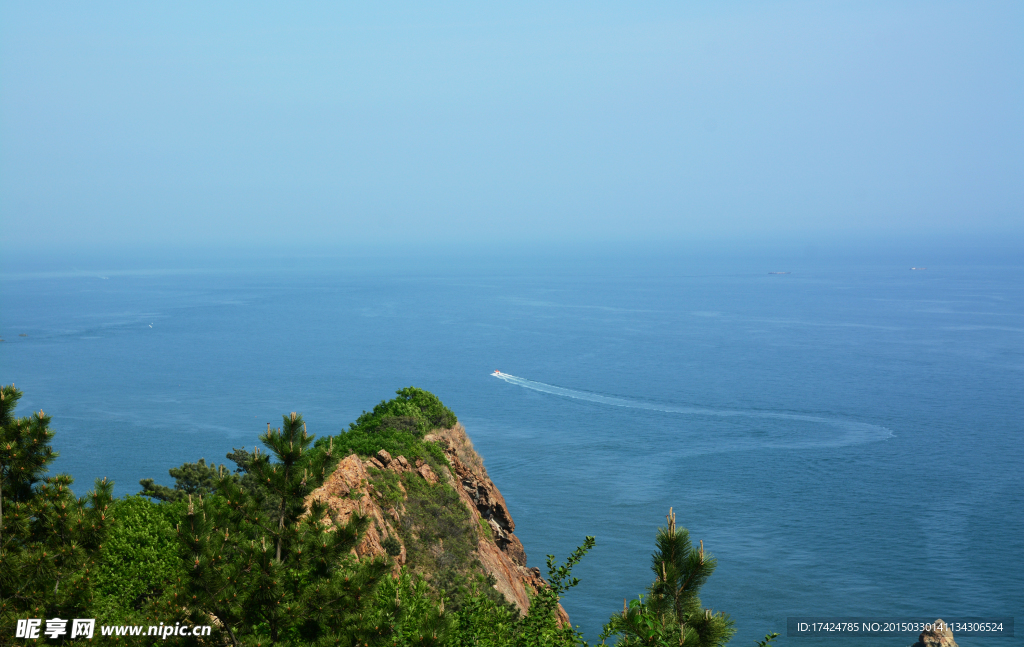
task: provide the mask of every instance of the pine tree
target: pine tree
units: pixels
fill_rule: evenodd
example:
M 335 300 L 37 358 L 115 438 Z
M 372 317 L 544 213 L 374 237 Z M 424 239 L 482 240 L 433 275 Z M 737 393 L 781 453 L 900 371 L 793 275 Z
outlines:
M 655 645 L 664 646 L 693 645 L 701 647 L 712 647 L 726 644 L 734 633 L 733 622 L 726 614 L 703 608 L 698 595 L 701 588 L 712 574 L 717 564 L 714 557 L 705 552 L 702 541 L 698 548 L 693 547 L 686 528 L 676 528 L 675 515 L 670 508 L 666 527 L 659 528 L 656 538 L 656 551 L 652 555 L 652 568 L 656 578 L 648 589 L 647 600 L 642 596 L 624 606 L 622 613 L 613 615 L 604 628 L 602 643 L 611 636 L 619 636 L 618 646 L 631 647 L 635 645 Z
M 325 451 L 310 450 L 314 438 L 308 434 L 300 415 L 285 416 L 281 429 L 269 429 L 259 438 L 271 453 L 254 452 L 245 469 L 259 487 L 244 488 L 240 479 L 222 469 L 217 480 L 217 496 L 189 497 L 187 512 L 178 527 L 178 539 L 187 574 L 179 584 L 175 597 L 167 603 L 194 624 L 216 624 L 222 627 L 230 644 L 351 644 L 358 636 L 361 643 L 372 643 L 386 634 L 389 628 L 367 624 L 377 585 L 390 569 L 387 563 L 379 559 L 357 561 L 351 554 L 370 521 L 356 514 L 345 526 L 328 517 L 326 505 L 314 501 L 307 510 L 304 500 L 323 482 L 334 459 L 330 444 Z
M 179 467 L 168 470 L 170 475 L 176 480 L 173 488 L 156 484 L 153 479 L 146 478 L 139 481 L 142 490 L 139 494 L 163 501 L 176 501 L 185 500 L 190 495 L 202 496 L 212 493 L 215 489 L 217 480 L 223 476 L 223 466 L 207 465 L 204 458 L 200 458 L 197 463 L 185 463 Z
M 83 498 L 75 498 L 71 490 L 72 478 L 64 474 L 44 478 L 47 468 L 58 456 L 50 444 L 55 433 L 49 429 L 50 418 L 41 411 L 28 417 L 14 418 L 14 409 L 22 394 L 13 385 L 0 388 L 0 645 L 8 645 L 14 635 L 16 620 L 26 618 L 65 618 L 85 617 L 92 600 L 92 578 L 101 546 L 113 522 L 108 513 L 113 484 L 105 479 L 96 481 L 96 489 Z

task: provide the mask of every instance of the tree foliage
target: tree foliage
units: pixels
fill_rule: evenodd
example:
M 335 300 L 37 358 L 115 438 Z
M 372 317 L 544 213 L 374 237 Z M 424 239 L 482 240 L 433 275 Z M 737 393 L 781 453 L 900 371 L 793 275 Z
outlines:
M 97 615 L 110 623 L 135 624 L 135 620 L 146 615 L 152 603 L 162 598 L 170 586 L 182 574 L 181 561 L 175 553 L 174 524 L 185 507 L 180 503 L 155 503 L 142 496 L 127 496 L 114 502 L 110 509 L 114 522 L 108 540 L 103 544 L 95 581 Z
M 83 617 L 92 604 L 93 584 L 100 549 L 109 532 L 111 521 L 109 511 L 113 482 L 97 480 L 95 489 L 82 498 L 76 498 L 71 490 L 72 478 L 64 473 L 49 477 L 43 476 L 57 455 L 50 444 L 54 434 L 49 428 L 50 418 L 41 411 L 28 417 L 14 418 L 14 409 L 22 394 L 13 385 L 0 387 L 0 645 L 9 644 L 15 634 L 15 621 L 27 617 Z
M 369 431 L 377 431 L 383 429 L 407 430 L 421 435 L 434 428 L 450 428 L 458 422 L 455 414 L 441 403 L 436 396 L 424 390 L 412 386 L 396 391 L 397 397 L 389 401 L 383 401 L 370 412 L 365 412 L 351 425 L 352 429 L 360 428 Z
M 440 475 L 448 463 L 439 445 L 422 440 L 428 430 L 456 425 L 455 416 L 431 393 L 410 387 L 363 415 L 343 434 L 317 440 L 307 433 L 302 417 L 294 413 L 259 437 L 264 450 L 233 449 L 227 456 L 238 466 L 234 472 L 201 460 L 168 470 L 176 485 L 167 488 L 144 478 L 142 494 L 112 502 L 112 483 L 101 479 L 85 498 L 74 498 L 69 475 L 44 476 L 57 454 L 51 446 L 50 418 L 42 412 L 18 419 L 12 413 L 21 393 L 10 386 L 0 390 L 0 647 L 11 644 L 17 618 L 97 618 L 103 624 L 181 623 L 213 626 L 220 636 L 203 644 L 254 645 L 450 645 L 454 647 L 586 646 L 579 631 L 559 621 L 559 601 L 578 582 L 571 570 L 595 544 L 591 536 L 561 565 L 548 555 L 548 585 L 535 591 L 525 616 L 493 589 L 494 579 L 473 571 L 481 532 L 455 490 L 447 483 L 430 484 L 417 475 L 370 470 L 376 500 L 402 510 L 397 537 L 387 536 L 383 544 L 389 556 L 406 552 L 407 566 L 399 570 L 387 557 L 357 558 L 354 551 L 371 520 L 357 512 L 344 525 L 310 494 L 325 481 L 341 456 L 354 452 L 368 456 L 382 449 L 409 459 L 424 458 Z M 670 510 L 667 526 L 658 530 L 651 566 L 656 578 L 647 591 L 609 620 L 601 640 L 616 637 L 619 645 L 724 645 L 734 633 L 729 616 L 702 608 L 698 593 L 715 569 L 715 559 L 690 541 Z M 198 638 L 180 637 L 181 643 L 199 645 Z
M 662 647 L 685 645 L 708 647 L 725 645 L 734 633 L 733 622 L 726 614 L 703 608 L 698 593 L 714 571 L 717 563 L 714 557 L 705 552 L 702 541 L 699 548 L 692 546 L 687 529 L 676 527 L 674 512 L 670 509 L 666 526 L 659 529 L 656 538 L 656 550 L 652 555 L 651 569 L 655 574 L 655 580 L 648 588 L 647 600 L 642 596 L 624 605 L 622 613 L 613 615 L 603 629 L 602 642 L 615 635 L 620 646 L 655 645 Z
M 169 474 L 176 480 L 173 488 L 156 484 L 153 479 L 147 478 L 139 481 L 142 488 L 141 494 L 163 501 L 182 501 L 190 495 L 208 495 L 214 491 L 218 479 L 224 476 L 224 466 L 207 465 L 204 458 L 200 458 L 197 463 L 186 463 L 179 467 L 170 469 Z
M 315 501 L 306 506 L 306 497 L 324 481 L 333 453 L 309 451 L 314 439 L 308 434 L 300 415 L 285 416 L 281 429 L 269 429 L 259 438 L 270 453 L 254 452 L 247 473 L 263 487 L 247 489 L 234 476 L 223 470 L 216 483 L 217 495 L 190 496 L 176 531 L 178 550 L 185 571 L 172 597 L 166 601 L 167 609 L 195 624 L 220 624 L 231 644 L 348 644 L 369 630 L 359 620 L 368 613 L 378 584 L 389 568 L 384 559 L 356 561 L 350 554 L 369 521 L 356 515 L 344 526 L 329 518 L 325 504 Z
M 315 446 L 318 451 L 325 451 L 331 443 L 336 454 L 342 456 L 355 453 L 361 456 L 372 456 L 382 449 L 394 456 L 401 455 L 412 461 L 423 459 L 439 474 L 442 466 L 449 466 L 443 450 L 436 442 L 424 441 L 424 436 L 432 429 L 451 427 L 458 423 L 456 416 L 431 393 L 414 387 L 407 387 L 396 392 L 397 397 L 380 403 L 370 412 L 363 412 L 355 422 L 351 423 L 349 429 L 333 437 L 323 437 L 317 440 Z

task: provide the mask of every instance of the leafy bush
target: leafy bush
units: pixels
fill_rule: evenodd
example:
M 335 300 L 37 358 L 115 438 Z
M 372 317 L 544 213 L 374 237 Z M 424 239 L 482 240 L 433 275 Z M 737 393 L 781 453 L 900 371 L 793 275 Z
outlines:
M 392 557 L 400 555 L 401 551 L 401 543 L 393 535 L 388 535 L 382 542 L 382 546 L 387 554 Z
M 449 466 L 442 447 L 434 442 L 425 442 L 421 439 L 431 429 L 454 426 L 457 422 L 456 416 L 431 393 L 414 387 L 397 390 L 397 398 L 379 403 L 371 412 L 365 412 L 346 430 L 333 437 L 320 437 L 315 444 L 315 451 L 325 451 L 332 446 L 336 457 L 343 457 L 352 453 L 369 457 L 383 449 L 393 456 L 403 456 L 412 461 L 423 459 L 438 473 Z
M 95 581 L 97 607 L 103 610 L 98 615 L 109 624 L 120 621 L 129 622 L 124 613 L 130 610 L 140 611 L 150 601 L 161 596 L 168 583 L 178 577 L 182 568 L 181 560 L 177 558 L 174 524 L 184 509 L 184 504 L 156 504 L 139 494 L 115 501 L 110 510 L 115 522 L 108 540 L 103 544 Z
M 470 513 L 455 490 L 443 483 L 431 485 L 415 474 L 403 474 L 403 483 L 406 489 L 405 513 L 401 516 L 400 532 L 406 548 L 408 566 L 419 574 L 429 576 L 431 583 L 441 596 L 447 597 L 454 606 L 458 606 L 469 590 L 473 579 L 472 567 L 478 565 L 474 555 L 477 537 Z
M 333 446 L 338 455 L 343 456 L 353 453 L 363 456 L 372 456 L 382 449 L 394 456 L 402 455 L 411 460 L 418 458 L 425 458 L 428 454 L 423 442 L 415 435 L 409 432 L 390 429 L 386 429 L 375 432 L 370 432 L 361 428 L 356 428 L 333 437 Z M 322 438 L 317 440 L 317 449 L 327 448 L 328 439 Z
M 386 509 L 392 507 L 404 498 L 404 494 L 400 482 L 400 478 L 398 474 L 392 471 L 386 470 L 379 470 L 371 467 L 368 471 L 373 487 L 376 500 Z
M 446 612 L 444 602 L 437 599 L 424 580 L 404 571 L 394 578 L 384 578 L 377 589 L 374 602 L 364 621 L 369 639 L 358 644 L 385 645 L 449 645 L 451 640 L 453 624 L 451 614 Z
M 454 426 L 457 422 L 457 418 L 451 410 L 444 406 L 436 396 L 424 390 L 413 387 L 407 387 L 396 392 L 398 397 L 388 401 L 383 401 L 370 412 L 365 412 L 351 425 L 351 429 L 361 429 L 372 432 L 387 429 L 413 432 L 421 436 L 433 428 L 445 428 Z
M 571 576 L 572 569 L 595 544 L 594 538 L 587 536 L 582 546 L 578 547 L 563 565 L 558 565 L 553 555 L 547 555 L 548 587 L 542 589 L 533 597 L 528 615 L 521 617 L 515 607 L 499 603 L 490 597 L 479 593 L 469 598 L 454 615 L 454 625 L 449 644 L 453 647 L 517 647 L 524 644 L 533 647 L 573 647 L 579 645 L 587 646 L 581 634 L 568 625 L 558 625 L 557 612 L 561 595 L 578 584 L 579 580 Z

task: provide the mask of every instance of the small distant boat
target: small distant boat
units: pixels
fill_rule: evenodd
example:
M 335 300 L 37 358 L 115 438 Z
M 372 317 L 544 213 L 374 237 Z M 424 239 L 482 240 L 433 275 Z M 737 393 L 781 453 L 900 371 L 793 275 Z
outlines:
M 495 376 L 500 376 L 503 374 L 499 371 L 501 370 L 496 370 L 490 375 Z
M 928 268 L 924 267 L 912 267 L 909 269 L 914 270 L 925 270 Z
M 780 275 L 791 274 L 791 272 L 787 271 L 772 271 L 774 272 L 770 272 L 767 274 L 774 275 Z

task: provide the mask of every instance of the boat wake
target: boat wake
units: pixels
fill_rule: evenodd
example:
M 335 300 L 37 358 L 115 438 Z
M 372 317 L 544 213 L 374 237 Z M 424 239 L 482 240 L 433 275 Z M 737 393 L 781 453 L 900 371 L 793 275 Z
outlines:
M 759 439 L 758 446 L 785 447 L 840 446 L 883 440 L 893 437 L 892 431 L 884 426 L 844 419 L 780 411 L 760 410 L 732 410 L 676 405 L 618 396 L 608 395 L 552 385 L 496 371 L 490 375 L 508 383 L 542 393 L 610 406 L 652 411 L 695 417 L 731 419 L 745 427 L 742 422 L 755 423 L 752 430 Z M 823 429 L 833 431 L 822 433 Z

